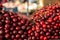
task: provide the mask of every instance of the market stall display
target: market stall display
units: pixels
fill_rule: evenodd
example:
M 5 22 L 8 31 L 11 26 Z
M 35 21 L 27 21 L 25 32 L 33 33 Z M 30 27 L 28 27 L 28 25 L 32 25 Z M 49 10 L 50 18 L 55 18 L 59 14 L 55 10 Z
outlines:
M 44 7 L 36 12 L 33 13 L 35 13 L 32 18 L 33 19 L 28 20 L 27 18 L 24 18 L 20 16 L 19 17 L 17 12 L 17 14 L 13 12 L 11 12 L 0 10 L 0 40 L 4 39 L 2 40 L 6 39 L 4 40 L 47 40 L 52 39 L 50 40 L 54 39 L 58 39 L 56 40 L 60 39 L 60 5 L 56 3 L 56 4 L 49 5 Z

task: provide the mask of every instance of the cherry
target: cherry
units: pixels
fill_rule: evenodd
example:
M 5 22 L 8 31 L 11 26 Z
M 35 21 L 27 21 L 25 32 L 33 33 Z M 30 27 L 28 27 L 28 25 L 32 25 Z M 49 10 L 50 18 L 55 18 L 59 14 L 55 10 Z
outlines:
M 5 34 L 5 37 L 8 39 L 10 36 L 10 34 Z
M 8 15 L 8 13 L 4 14 L 5 17 L 9 16 Z
M 12 40 L 15 36 L 13 35 L 11 35 Z
M 15 30 L 14 29 L 13 34 L 16 34 L 18 32 Z
M 5 30 L 5 33 L 9 33 L 9 30 Z
M 46 28 L 46 24 L 43 24 L 42 27 L 45 28 Z
M 8 24 L 11 22 L 8 20 L 4 21 Z
M 16 30 L 20 30 L 20 27 L 18 26 L 17 25 Z
M 40 35 L 37 33 L 35 33 L 35 36 L 38 37 Z
M 29 30 L 28 33 L 30 34 L 32 31 L 33 30 Z
M 23 34 L 23 31 L 21 30 L 18 31 L 19 34 Z
M 17 33 L 16 38 L 19 38 L 21 36 L 18 34 Z
M 15 18 L 13 18 L 13 22 L 16 22 L 18 20 Z
M 40 39 L 42 40 L 44 36 L 40 36 Z
M 47 40 L 47 37 L 44 37 L 44 40 Z
M 3 32 L 2 29 L 1 31 L 0 29 L 0 36 Z
M 48 22 L 52 22 L 52 18 L 50 18 L 49 17 Z

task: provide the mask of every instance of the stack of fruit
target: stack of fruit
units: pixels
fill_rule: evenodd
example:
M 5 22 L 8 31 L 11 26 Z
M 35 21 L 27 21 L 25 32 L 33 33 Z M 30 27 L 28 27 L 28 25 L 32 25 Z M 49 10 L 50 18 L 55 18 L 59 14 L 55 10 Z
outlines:
M 1 12 L 0 13 L 0 28 L 1 30 L 0 31 L 1 37 L 7 39 L 8 40 L 27 40 L 28 34 L 27 36 L 27 31 L 30 29 L 33 24 L 31 23 L 32 22 L 27 19 L 22 18 L 20 17 L 16 14 L 9 12 L 3 11 Z M 4 37 L 2 37 L 2 36 L 3 36 Z
M 34 13 L 33 19 L 29 20 L 26 18 L 18 16 L 19 15 L 11 12 L 4 11 L 0 11 L 0 40 L 2 40 L 3 37 L 3 40 L 6 40 L 4 39 L 9 40 L 46 40 L 53 39 L 51 40 L 56 39 L 58 40 L 60 37 L 60 6 L 57 4 L 53 4 L 55 5 L 50 5 L 46 7 L 43 8 L 37 12 L 36 13 L 35 15 Z
M 31 40 L 36 40 L 34 39 L 39 40 L 45 40 L 52 39 L 56 39 L 60 38 L 60 6 L 57 4 L 53 4 L 55 5 L 50 5 L 46 7 L 42 8 L 42 9 L 35 13 L 32 20 L 35 22 L 35 26 L 31 27 L 33 28 L 28 31 L 28 37 L 29 35 L 28 39 Z

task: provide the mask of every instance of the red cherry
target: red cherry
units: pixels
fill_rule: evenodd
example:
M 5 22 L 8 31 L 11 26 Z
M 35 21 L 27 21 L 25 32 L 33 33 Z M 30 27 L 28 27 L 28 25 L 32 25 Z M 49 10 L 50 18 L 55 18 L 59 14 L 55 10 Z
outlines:
M 47 36 L 47 39 L 50 39 L 51 36 Z
M 21 23 L 24 23 L 24 20 L 21 20 Z
M 50 9 L 53 7 L 51 6 L 47 7 Z
M 48 12 L 46 15 L 46 16 L 50 16 Z
M 21 36 L 18 34 L 17 33 L 16 38 L 19 38 Z
M 45 28 L 47 27 L 46 24 L 43 24 L 42 27 Z
M 59 25 L 60 27 L 60 24 Z
M 17 40 L 15 37 L 13 40 Z
M 0 26 L 0 29 L 2 29 L 2 26 Z
M 59 35 L 56 33 L 54 33 L 54 35 Z
M 47 37 L 44 37 L 44 40 L 47 40 Z
M 12 40 L 15 36 L 13 35 L 11 36 Z
M 54 22 L 50 23 L 53 25 L 56 23 Z
M 47 32 L 46 35 L 49 35 L 51 33 Z
M 16 26 L 16 23 L 13 23 L 13 26 Z
M 5 34 L 5 37 L 8 39 L 10 36 L 10 34 Z
M 13 18 L 13 22 L 16 22 L 18 20 L 15 18 Z
M 24 26 L 20 27 L 24 30 L 26 29 L 26 26 Z
M 10 16 L 14 14 L 12 12 L 8 13 L 10 14 Z
M 14 29 L 13 25 L 10 29 L 12 32 Z
M 36 30 L 39 30 L 39 28 L 40 27 L 36 26 Z
M 10 27 L 9 24 L 6 24 L 5 27 L 7 29 Z
M 3 32 L 2 29 L 1 31 L 0 29 L 0 36 Z
M 59 30 L 56 30 L 56 32 L 59 32 Z
M 36 30 L 35 26 L 34 28 L 33 26 L 32 31 Z
M 54 25 L 58 26 L 60 24 L 57 23 Z
M 19 21 L 18 23 L 19 27 L 21 24 Z
M 56 27 L 58 26 L 54 26 L 54 29 L 58 28 Z
M 34 40 L 35 38 L 36 37 L 32 36 L 31 40 Z
M 6 20 L 9 20 L 9 17 L 6 17 Z
M 48 22 L 52 22 L 52 18 L 50 18 L 49 17 Z
M 60 18 L 59 16 L 59 20 L 60 22 Z
M 43 36 L 40 36 L 40 39 L 42 40 L 43 38 Z
M 9 30 L 5 30 L 5 33 L 9 33 Z
M 52 9 L 55 9 L 55 6 L 53 6 Z
M 44 24 L 44 21 L 41 21 L 40 23 L 41 25 Z
M 50 29 L 47 31 L 51 32 L 53 30 Z
M 14 29 L 13 34 L 16 34 L 18 32 L 15 30 Z
M 35 36 L 38 37 L 40 35 L 37 33 L 35 33 Z
M 18 26 L 17 25 L 16 30 L 20 30 L 20 27 Z
M 28 40 L 32 40 L 32 37 L 28 37 Z
M 21 35 L 21 38 L 24 38 L 25 36 L 26 35 Z
M 18 20 L 21 20 L 20 16 L 19 18 L 18 16 Z
M 14 18 L 13 14 L 11 17 L 12 18 Z
M 21 30 L 18 31 L 19 34 L 23 34 L 23 31 Z
M 8 20 L 4 21 L 8 24 L 11 22 Z
M 50 25 L 47 25 L 47 28 L 51 28 Z
M 20 37 L 19 40 L 22 40 Z
M 55 36 L 51 36 L 52 40 L 54 37 Z
M 31 30 L 29 30 L 28 33 L 29 34 L 33 31 Z
M 56 11 L 59 12 L 60 10 L 57 9 Z
M 58 39 L 58 36 L 55 36 L 55 39 Z
M 46 32 L 46 29 L 44 27 L 43 31 Z
M 9 16 L 8 15 L 8 13 L 4 14 L 5 17 Z
M 56 21 L 58 18 L 58 16 L 57 16 L 52 20 Z
M 40 34 L 43 35 L 44 33 L 45 32 L 41 31 Z

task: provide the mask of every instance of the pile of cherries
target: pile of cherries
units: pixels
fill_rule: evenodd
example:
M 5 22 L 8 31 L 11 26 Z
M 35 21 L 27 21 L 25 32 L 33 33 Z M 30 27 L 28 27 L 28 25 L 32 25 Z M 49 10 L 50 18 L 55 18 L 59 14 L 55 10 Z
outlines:
M 8 40 L 27 40 L 28 36 L 27 33 L 28 35 L 28 30 L 30 29 L 33 24 L 31 23 L 32 22 L 27 19 L 25 19 L 21 17 L 14 13 L 5 11 L 1 11 L 0 14 L 0 27 L 1 31 L 0 29 L 1 38 L 3 38 L 3 40 L 5 39 Z
M 55 5 L 51 5 L 47 6 L 36 12 L 31 20 L 29 20 L 26 18 L 24 18 L 20 16 L 17 16 L 19 15 L 12 12 L 9 12 L 1 10 L 0 11 L 0 40 L 52 40 L 57 39 L 58 40 L 60 37 L 60 6 L 57 4 L 53 4 Z
M 55 5 L 50 5 L 46 7 L 43 8 L 37 12 L 35 14 L 32 20 L 34 20 L 35 24 L 36 25 L 33 27 L 31 27 L 33 28 L 28 31 L 28 35 L 30 40 L 36 40 L 34 39 L 39 40 L 47 40 L 51 39 L 52 40 L 57 39 L 58 40 L 60 37 L 60 6 L 57 4 L 53 4 Z M 31 30 L 32 30 L 32 31 L 31 32 Z

